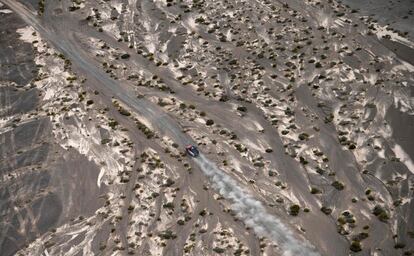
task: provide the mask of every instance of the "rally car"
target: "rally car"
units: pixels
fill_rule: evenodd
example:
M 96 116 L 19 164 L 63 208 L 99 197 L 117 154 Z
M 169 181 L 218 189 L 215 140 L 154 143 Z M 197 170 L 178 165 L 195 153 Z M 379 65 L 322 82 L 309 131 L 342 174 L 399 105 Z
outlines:
M 193 157 L 197 157 L 199 154 L 199 152 L 197 148 L 193 145 L 188 145 L 185 147 L 187 154 L 188 154 Z

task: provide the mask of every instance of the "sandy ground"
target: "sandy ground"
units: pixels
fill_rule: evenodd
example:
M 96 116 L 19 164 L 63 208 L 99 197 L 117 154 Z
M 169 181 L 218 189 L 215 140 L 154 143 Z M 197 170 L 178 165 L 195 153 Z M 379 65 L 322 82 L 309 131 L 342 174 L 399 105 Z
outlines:
M 155 1 L 116 0 L 104 1 L 46 1 L 44 9 L 32 1 L 1 0 L 0 18 L 10 19 L 16 27 L 1 27 L 9 36 L 0 42 L 11 50 L 1 52 L 2 78 L 0 94 L 1 168 L 2 182 L 1 213 L 3 217 L 0 247 L 5 255 L 93 255 L 350 255 L 412 255 L 414 226 L 412 197 L 414 168 L 413 121 L 414 110 L 413 89 L 414 53 L 410 23 L 413 4 L 384 1 L 362 4 L 355 1 L 292 1 L 288 3 L 265 1 Z M 198 145 L 202 155 L 194 160 L 186 156 L 182 149 L 188 143 Z M 36 195 L 34 200 L 23 199 L 31 194 Z

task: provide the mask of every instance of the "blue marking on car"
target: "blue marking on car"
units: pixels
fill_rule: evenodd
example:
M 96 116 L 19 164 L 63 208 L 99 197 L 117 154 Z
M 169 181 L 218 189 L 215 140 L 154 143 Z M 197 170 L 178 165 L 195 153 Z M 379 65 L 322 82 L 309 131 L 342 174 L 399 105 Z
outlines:
M 187 145 L 186 147 L 186 151 L 189 155 L 193 157 L 197 157 L 199 154 L 199 152 L 197 148 L 193 145 Z

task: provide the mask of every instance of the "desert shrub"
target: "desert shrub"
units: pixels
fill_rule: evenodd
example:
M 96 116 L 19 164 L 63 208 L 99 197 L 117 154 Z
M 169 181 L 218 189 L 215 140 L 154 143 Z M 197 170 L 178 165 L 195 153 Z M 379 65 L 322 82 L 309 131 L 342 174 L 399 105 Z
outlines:
M 139 130 L 145 134 L 148 139 L 150 139 L 154 137 L 155 135 L 155 133 L 151 130 L 144 124 L 137 120 L 136 123 Z
M 389 216 L 387 212 L 382 206 L 378 205 L 376 205 L 373 210 L 372 213 L 376 216 L 377 216 L 378 219 L 383 222 L 387 222 L 389 218 Z
M 334 116 L 331 112 L 329 115 L 325 117 L 324 122 L 327 123 L 331 123 L 333 121 L 334 117 Z
M 213 247 L 213 251 L 220 254 L 225 252 L 225 250 L 224 249 L 219 247 L 215 247 L 214 249 Z
M 353 237 L 353 241 L 361 241 L 369 237 L 369 234 L 365 232 L 361 232 L 359 233 Z
M 209 119 L 206 121 L 206 125 L 209 126 L 213 125 L 214 123 L 215 122 L 211 119 Z
M 307 140 L 309 137 L 310 136 L 306 133 L 303 133 L 299 134 L 298 138 L 301 140 Z
M 264 167 L 264 163 L 260 161 L 257 161 L 256 163 L 255 161 L 253 165 L 256 167 Z
M 361 245 L 359 241 L 352 241 L 350 246 L 350 250 L 354 252 L 358 252 L 362 250 Z
M 110 120 L 108 123 L 108 126 L 112 128 L 113 129 L 114 129 L 118 126 L 118 122 L 114 120 Z
M 324 206 L 322 206 L 320 210 L 325 214 L 328 215 L 332 213 L 332 209 L 328 207 Z
M 118 111 L 121 115 L 127 116 L 130 116 L 131 114 L 129 111 L 121 107 L 120 108 L 119 106 Z
M 301 156 L 299 158 L 301 164 L 305 165 L 308 164 L 308 161 L 304 158 Z
M 344 185 L 344 184 L 338 181 L 334 181 L 331 185 L 338 190 L 343 190 L 345 186 Z
M 171 230 L 167 230 L 165 231 L 164 231 L 158 234 L 158 236 L 162 239 L 167 239 L 165 240 L 171 239 L 175 239 L 177 237 Z
M 339 216 L 341 217 L 338 217 L 337 222 L 341 225 L 345 225 L 346 224 L 346 220 L 343 216 Z
M 70 82 L 77 80 L 77 77 L 75 76 L 69 76 L 71 77 L 67 77 L 66 80 Z
M 163 208 L 169 209 L 173 210 L 171 209 L 174 209 L 174 205 L 173 202 L 168 202 L 164 204 L 163 203 Z
M 45 0 L 41 0 L 38 2 L 38 6 L 39 10 L 38 11 L 39 15 L 42 15 L 44 13 L 45 7 Z
M 312 187 L 310 192 L 312 193 L 310 194 L 318 194 L 322 192 L 317 188 L 313 187 Z
M 395 249 L 401 249 L 405 247 L 406 245 L 405 244 L 401 242 L 397 242 L 394 246 Z
M 69 11 L 72 12 L 77 10 L 81 8 L 79 7 L 74 5 L 74 2 L 73 5 L 68 8 Z M 77 3 L 75 4 L 81 4 L 79 3 L 75 2 Z
M 271 170 L 269 170 L 268 174 L 271 178 L 272 177 L 277 175 L 277 173 Z
M 169 177 L 163 185 L 165 187 L 171 187 L 175 182 L 170 178 Z
M 243 112 L 247 112 L 247 108 L 244 106 L 239 106 L 238 105 L 237 110 Z
M 300 210 L 300 206 L 296 204 L 292 205 L 289 208 L 289 214 L 293 216 L 297 216 L 298 215 Z
M 125 53 L 120 56 L 122 60 L 123 59 L 127 59 L 131 56 L 127 53 Z
M 202 23 L 206 20 L 204 18 L 200 16 L 201 17 L 196 18 L 195 21 L 197 23 Z
M 247 152 L 247 148 L 245 147 L 241 144 L 237 144 L 239 143 L 235 144 L 234 146 L 240 153 Z
M 323 175 L 325 172 L 322 168 L 318 167 L 316 167 L 315 170 L 318 174 Z

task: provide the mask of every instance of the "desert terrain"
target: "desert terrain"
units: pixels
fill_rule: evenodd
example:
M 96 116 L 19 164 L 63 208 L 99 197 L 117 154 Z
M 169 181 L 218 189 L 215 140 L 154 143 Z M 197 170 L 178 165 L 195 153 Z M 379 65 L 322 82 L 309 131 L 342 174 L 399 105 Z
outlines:
M 299 0 L 283 1 L 259 0 L 0 0 L 0 255 L 196 255 L 328 255 L 414 255 L 414 5 L 413 1 Z M 189 144 L 197 147 L 201 155 L 191 158 L 184 149 Z

